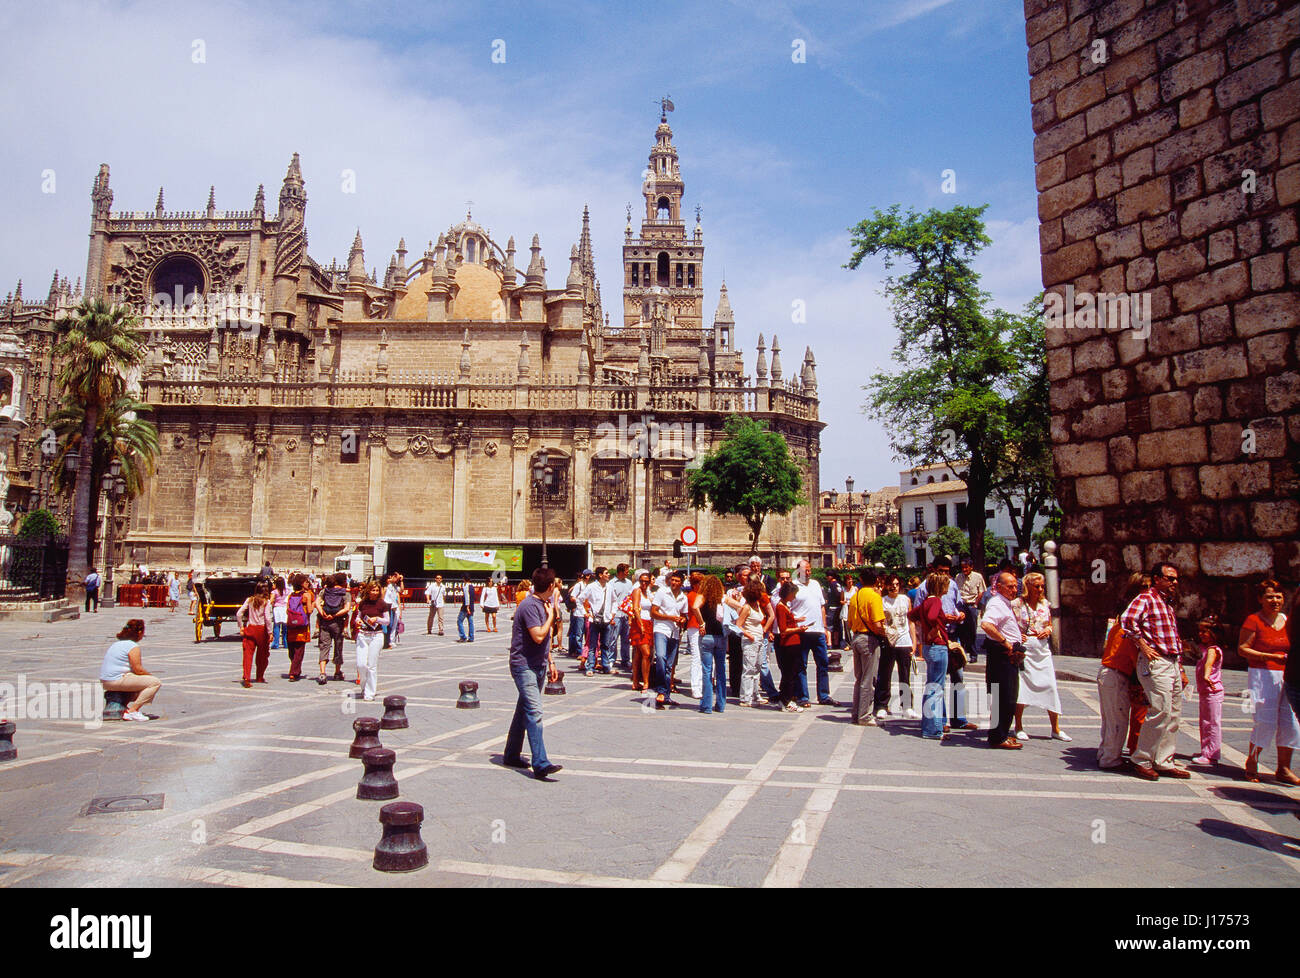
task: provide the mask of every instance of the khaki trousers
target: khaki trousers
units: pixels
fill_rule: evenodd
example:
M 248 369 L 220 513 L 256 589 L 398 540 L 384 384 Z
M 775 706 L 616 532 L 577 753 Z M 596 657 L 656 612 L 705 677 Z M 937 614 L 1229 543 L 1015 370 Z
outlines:
M 1150 703 L 1149 711 L 1131 759 L 1137 765 L 1152 765 L 1157 769 L 1173 766 L 1174 753 L 1180 721 L 1182 684 L 1180 670 L 1173 660 L 1161 657 L 1151 661 L 1139 653 L 1137 664 L 1137 675 Z
M 1129 728 L 1129 718 L 1131 705 L 1128 676 L 1117 670 L 1102 665 L 1097 676 L 1097 683 L 1101 714 L 1101 740 L 1097 755 L 1098 766 L 1105 768 L 1116 767 L 1122 762 L 1122 751 Z
M 857 632 L 852 636 L 851 645 L 853 657 L 855 679 L 851 717 L 853 723 L 860 723 L 871 716 L 875 699 L 875 687 L 880 656 L 881 643 L 879 637 L 872 633 Z
M 102 686 L 104 690 L 133 692 L 138 694 L 135 699 L 128 703 L 126 709 L 133 712 L 138 711 L 144 706 L 151 702 L 161 686 L 161 681 L 154 675 L 138 675 L 134 673 L 124 673 L 120 679 L 112 681 L 103 681 Z
M 436 606 L 430 603 L 429 608 L 427 626 L 427 632 L 431 633 L 436 618 L 439 636 L 444 634 L 444 625 L 443 610 L 441 605 Z

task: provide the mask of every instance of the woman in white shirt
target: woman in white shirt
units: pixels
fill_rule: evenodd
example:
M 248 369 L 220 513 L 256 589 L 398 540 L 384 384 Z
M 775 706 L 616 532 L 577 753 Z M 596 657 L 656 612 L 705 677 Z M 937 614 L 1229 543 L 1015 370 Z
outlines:
M 897 669 L 900 694 L 900 707 L 908 719 L 916 719 L 918 715 L 913 708 L 911 685 L 911 665 L 914 649 L 918 647 L 915 638 L 915 625 L 910 620 L 911 603 L 906 593 L 902 593 L 901 578 L 895 574 L 889 576 L 883 597 L 885 640 L 882 644 L 880 665 L 875 690 L 874 708 L 877 719 L 888 718 L 892 673 Z
M 500 605 L 500 597 L 495 583 L 490 581 L 483 586 L 480 598 L 483 610 L 485 622 L 485 631 L 494 632 L 498 631 L 497 624 L 497 616 Z

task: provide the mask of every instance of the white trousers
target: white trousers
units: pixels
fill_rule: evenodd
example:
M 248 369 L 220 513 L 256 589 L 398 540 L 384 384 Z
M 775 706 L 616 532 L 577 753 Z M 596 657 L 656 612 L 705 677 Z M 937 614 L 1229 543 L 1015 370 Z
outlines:
M 356 644 L 356 655 L 358 674 L 362 683 L 363 698 L 368 700 L 375 698 L 377 687 L 377 669 L 380 652 L 383 646 L 384 632 L 380 631 L 369 633 L 358 630 Z
M 1098 693 L 1101 711 L 1101 740 L 1096 759 L 1100 767 L 1109 768 L 1118 766 L 1122 760 L 1122 750 L 1128 736 L 1131 705 L 1128 676 L 1115 669 L 1101 666 L 1097 678 Z
M 1282 748 L 1300 748 L 1300 728 L 1285 691 L 1282 671 L 1251 667 L 1248 672 L 1249 693 L 1254 712 L 1254 722 L 1250 742 L 1253 746 L 1267 748 L 1275 744 Z
M 691 655 L 690 670 L 690 684 L 693 697 L 698 698 L 702 697 L 703 682 L 701 661 L 699 652 L 700 642 L 700 630 L 695 628 L 688 628 L 686 632 L 686 638 L 687 654 Z

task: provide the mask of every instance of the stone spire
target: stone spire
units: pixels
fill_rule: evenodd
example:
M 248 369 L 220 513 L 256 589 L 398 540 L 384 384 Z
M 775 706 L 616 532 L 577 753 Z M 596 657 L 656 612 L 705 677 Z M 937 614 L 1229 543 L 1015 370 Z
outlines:
M 774 333 L 772 346 L 771 367 L 771 378 L 773 385 L 778 384 L 782 379 L 782 368 L 779 356 L 780 349 L 778 337 Z
M 724 279 L 720 287 L 719 298 L 714 317 L 714 325 L 722 324 L 733 325 L 735 322 L 733 310 L 730 304 L 726 284 Z
M 386 328 L 382 328 L 378 344 L 378 353 L 376 361 L 376 372 L 381 376 L 387 376 L 388 371 L 389 359 L 387 351 L 388 341 L 387 332 Z
M 289 164 L 279 197 L 278 226 L 275 243 L 272 323 L 282 328 L 289 328 L 296 315 L 298 284 L 306 252 L 305 208 L 306 198 L 298 155 L 295 151 Z
M 643 330 L 640 337 L 640 348 L 638 360 L 637 374 L 639 384 L 644 378 L 644 383 L 648 384 L 650 372 L 649 341 L 649 337 L 647 332 Z
M 523 380 L 527 378 L 530 371 L 528 350 L 529 352 L 529 344 L 526 331 L 521 331 L 520 350 L 517 365 L 517 376 L 519 380 Z
M 385 288 L 393 289 L 397 280 L 397 256 L 393 254 L 387 267 L 384 282 Z
M 446 257 L 447 248 L 444 235 L 440 233 L 434 253 L 434 262 L 432 276 L 433 282 L 446 283 L 448 276 Z
M 600 286 L 596 276 L 590 230 L 588 206 L 584 205 L 579 247 L 578 251 L 584 297 L 584 320 L 598 327 L 603 321 L 603 312 L 600 294 Z
M 50 288 L 48 294 L 47 301 L 50 305 L 54 304 L 60 292 L 60 288 L 59 273 L 57 268 L 54 273 Z
M 160 186 L 155 205 L 155 213 L 157 218 L 161 218 L 164 212 L 164 192 L 163 187 Z
M 516 280 L 515 255 L 516 251 L 514 239 L 512 235 L 508 240 L 506 252 L 506 260 L 503 272 L 503 282 L 506 284 L 514 284 Z
M 817 396 L 817 382 L 815 372 L 815 360 L 810 346 L 806 351 L 801 374 L 801 379 L 804 393 L 810 396 Z
M 462 350 L 459 362 L 459 366 L 460 380 L 466 382 L 470 379 L 471 361 L 469 352 L 471 344 L 469 330 L 465 328 L 462 341 Z
M 537 284 L 545 286 L 545 271 L 541 256 L 541 249 L 538 235 L 534 234 L 530 248 L 531 254 L 531 259 L 526 272 L 525 280 L 527 284 Z
M 265 194 L 264 185 L 259 184 L 255 197 L 253 208 L 254 215 L 257 217 L 264 217 L 265 213 Z
M 285 176 L 279 198 L 281 219 L 284 220 L 286 211 L 295 210 L 301 215 L 305 208 L 306 199 L 303 179 L 300 166 L 299 154 L 295 152 L 292 157 Z
M 755 364 L 756 385 L 760 387 L 768 387 L 768 371 L 766 359 L 766 349 L 763 334 L 760 333 L 758 337 L 756 366 Z
M 110 188 L 110 169 L 108 163 L 102 163 L 100 167 L 92 188 L 92 216 L 96 218 L 107 218 L 110 212 L 113 198 L 113 194 Z
M 583 277 L 581 272 L 579 255 L 577 245 L 573 245 L 571 249 L 570 259 L 570 270 L 566 282 L 566 290 L 572 294 L 581 294 L 583 290 Z
M 706 382 L 711 370 L 711 366 L 708 353 L 707 333 L 701 329 L 701 339 L 698 356 L 697 366 L 698 378 L 701 383 Z
M 348 263 L 348 279 L 350 283 L 364 283 L 367 279 L 362 239 L 358 228 L 349 252 Z
M 407 266 L 406 257 L 408 252 L 405 243 L 404 237 L 400 238 L 396 253 L 397 263 L 396 268 L 403 285 L 409 273 Z
M 215 218 L 216 211 L 215 202 L 215 186 L 210 184 L 210 191 L 207 203 L 207 218 L 211 219 Z

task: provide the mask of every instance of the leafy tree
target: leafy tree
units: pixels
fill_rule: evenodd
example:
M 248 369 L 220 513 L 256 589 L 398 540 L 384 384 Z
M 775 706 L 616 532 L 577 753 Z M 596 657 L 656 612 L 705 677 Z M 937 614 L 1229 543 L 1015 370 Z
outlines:
M 985 510 L 1005 438 L 1007 404 L 1017 357 L 1009 339 L 1016 322 L 1002 310 L 986 312 L 989 296 L 981 290 L 972 260 L 989 241 L 981 217 L 986 207 L 957 206 L 948 211 L 931 210 L 922 216 L 910 210 L 903 216 L 896 204 L 851 228 L 853 253 L 846 267 L 854 270 L 869 256 L 881 255 L 887 269 L 902 262 L 910 271 L 886 279 L 884 294 L 889 298 L 899 336 L 892 357 L 901 367 L 896 373 L 876 372 L 864 390 L 870 395 L 867 407 L 890 431 L 893 451 L 920 464 L 947 462 L 967 484 L 969 522 L 975 561 L 983 565 L 986 521 Z
M 49 511 L 43 508 L 32 511 L 26 515 L 16 535 L 20 540 L 37 539 L 60 536 L 62 530 L 57 518 Z
M 1005 542 L 989 528 L 985 528 L 985 547 L 984 552 L 986 561 L 996 564 L 1002 559 L 1005 553 Z
M 906 555 L 904 541 L 901 535 L 897 533 L 889 533 L 880 536 L 869 542 L 866 546 L 864 555 L 866 563 L 873 564 L 878 563 L 882 564 L 887 568 L 896 568 L 906 566 Z
M 59 367 L 55 378 L 72 403 L 78 404 L 83 412 L 79 444 L 94 444 L 101 417 L 126 391 L 126 376 L 131 369 L 144 361 L 144 354 L 136 318 L 126 307 L 87 297 L 56 322 L 59 334 L 54 350 Z M 68 571 L 69 580 L 79 581 L 88 573 L 93 519 L 92 504 L 97 483 L 90 459 L 86 459 L 78 471 L 74 496 Z
M 949 562 L 953 556 L 960 557 L 970 555 L 971 545 L 968 536 L 956 527 L 950 525 L 940 528 L 929 536 L 927 544 L 936 559 Z
M 718 516 L 736 515 L 745 520 L 751 531 L 751 550 L 756 552 L 762 527 L 769 514 L 786 515 L 795 507 L 808 502 L 801 495 L 803 480 L 801 468 L 791 459 L 785 439 L 768 429 L 766 423 L 733 414 L 725 422 L 725 437 L 716 450 L 703 456 L 698 469 L 688 470 L 687 490 L 693 506 L 701 508 L 708 507 Z
M 1020 316 L 1011 318 L 1010 346 L 1018 362 L 1010 380 L 1012 392 L 1007 404 L 1005 441 L 994 477 L 992 491 L 1009 513 L 1019 550 L 1031 547 L 1034 524 L 1040 516 L 1055 507 L 1055 479 L 1050 424 L 1049 381 L 1047 376 L 1045 333 L 1041 294 L 1027 305 Z
M 1032 541 L 1034 551 L 1041 553 L 1044 541 L 1051 540 L 1059 542 L 1061 538 L 1061 533 L 1063 513 L 1059 508 L 1053 508 L 1049 515 L 1044 529 L 1033 534 Z

